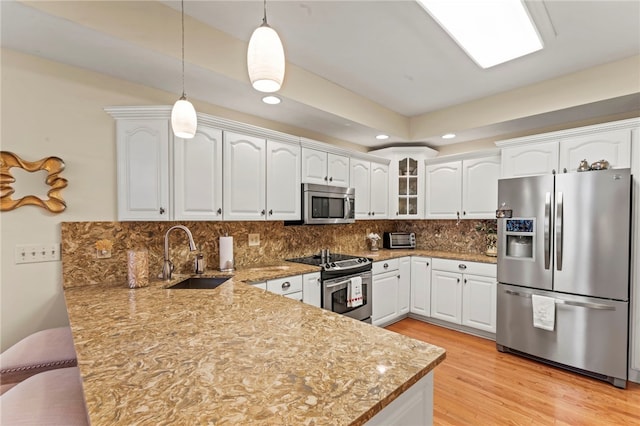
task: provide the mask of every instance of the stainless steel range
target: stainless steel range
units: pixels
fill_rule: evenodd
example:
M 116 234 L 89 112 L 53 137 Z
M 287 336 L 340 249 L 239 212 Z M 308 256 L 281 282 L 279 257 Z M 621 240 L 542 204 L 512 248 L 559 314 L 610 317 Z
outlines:
M 371 323 L 372 305 L 372 262 L 369 258 L 340 254 L 330 254 L 327 250 L 323 250 L 322 254 L 305 257 L 290 259 L 288 261 L 307 264 L 321 267 L 322 308 L 345 315 L 358 320 Z M 362 301 L 358 306 L 348 306 L 349 293 L 355 283 L 361 281 Z

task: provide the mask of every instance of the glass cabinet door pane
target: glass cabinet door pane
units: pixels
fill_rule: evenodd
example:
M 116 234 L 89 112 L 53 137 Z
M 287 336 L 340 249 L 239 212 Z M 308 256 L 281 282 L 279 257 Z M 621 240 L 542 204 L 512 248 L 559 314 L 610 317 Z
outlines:
M 408 164 L 408 162 L 406 158 L 399 161 L 399 175 L 402 176 L 407 175 L 408 173 L 407 162 Z
M 411 177 L 407 180 L 409 180 L 408 187 L 408 195 L 417 195 L 417 187 L 418 181 L 417 177 Z
M 408 213 L 413 215 L 417 214 L 417 198 L 411 198 L 407 201 L 409 201 L 409 211 Z
M 397 201 L 399 201 L 399 214 L 402 215 L 406 215 L 407 213 L 407 199 L 405 198 L 401 198 Z
M 407 179 L 403 177 L 401 177 L 399 179 L 399 183 L 398 190 L 399 195 L 407 195 Z
M 408 174 L 412 176 L 417 176 L 418 172 L 418 161 L 410 158 L 408 158 Z

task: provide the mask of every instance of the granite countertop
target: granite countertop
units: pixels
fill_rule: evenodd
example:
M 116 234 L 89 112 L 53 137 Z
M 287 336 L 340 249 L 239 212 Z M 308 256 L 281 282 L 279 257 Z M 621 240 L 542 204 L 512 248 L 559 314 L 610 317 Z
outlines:
M 65 289 L 65 296 L 90 420 L 93 425 L 134 424 L 142 425 L 175 424 L 272 424 L 361 425 L 429 372 L 445 358 L 444 349 L 422 342 L 253 287 L 242 282 L 317 271 L 315 267 L 284 262 L 276 265 L 262 265 L 237 271 L 230 280 L 214 290 L 167 290 L 165 282 L 152 282 L 148 287 L 135 289 L 109 283 Z
M 370 258 L 374 261 L 379 261 L 408 256 L 418 256 L 438 258 L 485 263 L 497 264 L 497 258 L 484 255 L 485 254 L 465 253 L 452 252 L 435 250 L 406 249 L 380 249 L 376 251 L 365 251 L 352 254 Z

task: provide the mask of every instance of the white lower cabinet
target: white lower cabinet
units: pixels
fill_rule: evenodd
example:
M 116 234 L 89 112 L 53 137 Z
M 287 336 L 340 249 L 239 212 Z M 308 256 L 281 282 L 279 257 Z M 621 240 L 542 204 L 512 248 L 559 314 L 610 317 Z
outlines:
M 434 372 L 431 371 L 385 407 L 376 415 L 365 423 L 366 426 L 384 426 L 433 425 L 433 378 Z
M 411 256 L 410 286 L 411 290 L 410 305 L 410 312 L 427 317 L 431 316 L 431 258 L 415 256 Z
M 321 292 L 321 281 L 319 271 L 314 273 L 306 274 L 303 275 L 303 302 L 318 307 L 322 307 L 321 302 L 322 295 Z
M 268 289 L 267 288 L 266 282 L 259 282 L 257 283 L 253 283 L 249 285 L 253 285 L 251 286 L 264 290 Z
M 269 280 L 266 281 L 268 291 L 302 301 L 303 297 L 302 295 L 303 289 L 303 275 L 296 275 L 298 276 L 293 276 Z
M 372 311 L 372 325 L 383 326 L 389 324 L 403 317 L 409 312 L 410 300 L 410 257 L 402 257 L 404 258 L 391 259 L 384 261 L 374 262 L 373 267 L 373 285 L 372 296 L 373 300 Z
M 453 323 L 467 326 L 492 333 L 496 332 L 496 293 L 497 289 L 496 272 L 496 265 L 472 262 L 467 262 L 443 259 L 432 259 L 431 299 L 431 317 Z

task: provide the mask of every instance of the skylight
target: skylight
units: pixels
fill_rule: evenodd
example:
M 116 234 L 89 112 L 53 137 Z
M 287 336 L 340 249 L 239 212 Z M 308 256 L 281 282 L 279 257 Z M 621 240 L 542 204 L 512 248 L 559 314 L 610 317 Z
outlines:
M 542 41 L 529 14 L 521 0 L 416 0 L 481 68 L 488 68 L 543 49 Z

